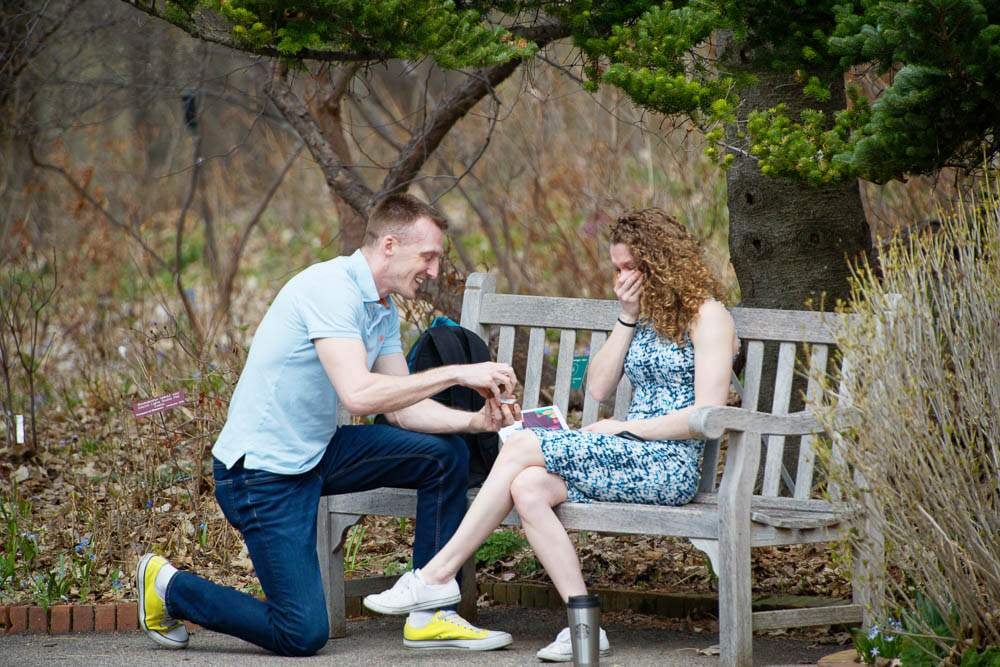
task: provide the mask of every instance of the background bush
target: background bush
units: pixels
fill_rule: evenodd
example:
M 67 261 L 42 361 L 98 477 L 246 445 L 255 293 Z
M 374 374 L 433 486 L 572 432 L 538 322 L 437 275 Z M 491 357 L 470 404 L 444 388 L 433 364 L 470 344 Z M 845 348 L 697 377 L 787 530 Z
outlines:
M 870 528 L 885 535 L 889 560 L 901 575 L 887 578 L 885 609 L 888 614 L 899 604 L 919 632 L 937 638 L 926 648 L 961 654 L 967 647 L 1000 645 L 1000 398 L 1000 199 L 996 175 L 985 180 L 978 200 L 963 204 L 937 222 L 889 244 L 881 260 L 881 280 L 870 266 L 856 272 L 851 308 L 857 315 L 842 336 L 841 349 L 847 368 L 840 389 L 863 414 L 862 424 L 846 439 L 845 459 L 862 477 L 844 481 L 851 493 L 861 496 L 867 479 Z M 945 625 L 935 628 L 919 619 L 938 615 Z M 912 614 L 930 604 L 938 614 Z

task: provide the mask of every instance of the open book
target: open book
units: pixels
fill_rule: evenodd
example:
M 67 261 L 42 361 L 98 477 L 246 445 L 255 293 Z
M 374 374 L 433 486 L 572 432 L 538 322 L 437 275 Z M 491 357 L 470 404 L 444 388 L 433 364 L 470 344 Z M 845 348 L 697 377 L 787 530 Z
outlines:
M 569 429 L 565 418 L 558 406 L 553 405 L 522 411 L 522 420 L 499 430 L 498 435 L 503 443 L 510 435 L 526 428 L 541 428 L 554 430 Z

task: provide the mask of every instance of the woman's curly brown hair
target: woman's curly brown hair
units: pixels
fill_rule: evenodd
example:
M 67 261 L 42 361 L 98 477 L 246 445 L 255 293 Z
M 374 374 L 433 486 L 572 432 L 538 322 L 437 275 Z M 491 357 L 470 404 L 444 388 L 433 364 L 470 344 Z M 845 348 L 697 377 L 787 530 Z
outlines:
M 702 251 L 698 243 L 677 220 L 658 207 L 626 212 L 610 229 L 611 244 L 623 244 L 629 247 L 635 260 L 636 267 L 644 276 L 640 305 L 642 315 L 659 335 L 680 344 L 703 303 L 710 298 L 720 299 L 721 288 L 702 261 Z

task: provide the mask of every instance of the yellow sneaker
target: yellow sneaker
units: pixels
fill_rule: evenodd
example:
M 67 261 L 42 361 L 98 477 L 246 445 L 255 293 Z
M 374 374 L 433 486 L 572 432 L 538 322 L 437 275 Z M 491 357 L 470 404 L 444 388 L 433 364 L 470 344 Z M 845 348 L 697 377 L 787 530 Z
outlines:
M 477 628 L 453 611 L 438 610 L 425 626 L 417 628 L 411 625 L 408 620 L 404 627 L 404 645 L 409 648 L 451 648 L 482 651 L 498 649 L 510 645 L 514 640 L 508 632 L 493 631 Z
M 136 572 L 136 589 L 138 593 L 138 622 L 141 629 L 158 644 L 167 648 L 182 649 L 188 645 L 189 636 L 186 627 L 180 622 L 172 618 L 167 611 L 164 598 L 156 591 L 155 582 L 158 572 L 168 563 L 165 558 L 152 554 L 146 554 L 139 561 Z

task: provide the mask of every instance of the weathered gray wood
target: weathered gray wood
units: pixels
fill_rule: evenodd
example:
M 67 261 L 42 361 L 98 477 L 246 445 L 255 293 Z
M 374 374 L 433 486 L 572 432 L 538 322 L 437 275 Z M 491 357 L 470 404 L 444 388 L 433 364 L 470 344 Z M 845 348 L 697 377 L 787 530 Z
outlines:
M 334 543 L 333 550 L 329 557 L 327 571 L 329 585 L 326 598 L 329 624 L 329 636 L 333 638 L 346 636 L 346 590 L 344 574 L 344 555 L 343 548 L 347 531 L 360 520 L 361 516 L 355 515 L 335 514 L 328 511 L 329 527 L 329 532 Z M 329 504 L 331 496 L 327 498 Z
M 718 495 L 719 537 L 719 597 L 720 663 L 727 666 L 751 667 L 752 659 L 752 601 L 750 561 L 751 537 L 750 509 L 752 493 L 760 457 L 760 436 L 756 432 L 744 431 L 730 435 L 725 468 Z M 754 339 L 748 345 L 744 390 L 744 405 L 755 410 L 758 401 L 763 357 L 763 343 Z M 715 434 L 705 433 L 709 437 L 721 437 L 721 432 Z
M 706 439 L 704 445 L 701 478 L 699 484 L 699 491 L 707 493 L 715 491 L 720 447 L 719 439 Z
M 849 316 L 837 313 L 764 309 L 734 308 L 731 311 L 739 338 L 756 340 L 806 342 L 829 344 L 836 344 L 836 333 Z
M 602 300 L 496 294 L 492 294 L 483 300 L 480 316 L 483 323 L 534 326 L 549 328 L 580 330 L 596 330 L 611 331 L 620 311 L 620 306 L 616 300 Z
M 584 405 L 582 419 L 582 425 L 586 426 L 596 421 L 599 415 L 600 402 L 596 399 L 588 392 L 584 390 Z M 591 333 L 589 354 L 590 359 L 593 359 L 605 342 L 607 338 L 607 333 L 600 331 L 594 331 Z
M 543 358 L 545 339 L 545 329 L 536 327 L 530 328 L 524 385 L 524 392 L 522 405 L 523 409 L 532 409 L 538 407 L 538 402 L 540 390 L 543 366 Z
M 488 334 L 482 314 L 483 296 L 496 292 L 496 278 L 493 274 L 479 273 L 474 273 L 468 276 L 463 297 L 463 302 L 460 325 L 474 332 L 484 340 L 489 340 Z
M 566 329 L 590 329 L 608 331 L 612 329 L 620 311 L 618 301 L 484 293 L 479 318 L 482 323 Z M 847 316 L 833 313 L 763 309 L 731 308 L 738 334 L 742 339 L 809 342 L 835 344 L 835 333 Z
M 799 513 L 783 513 L 776 511 L 751 511 L 751 521 L 779 528 L 798 529 L 809 529 L 833 526 L 843 522 L 844 517 L 836 514 L 829 514 L 809 513 L 808 515 Z
M 564 415 L 568 415 L 568 407 L 572 368 L 575 349 L 576 332 L 572 330 L 561 330 L 560 335 L 560 343 L 557 363 L 554 396 L 554 404 L 558 406 Z
M 719 517 L 715 494 L 699 494 L 693 503 L 679 507 L 664 507 L 649 505 L 598 502 L 585 504 L 565 503 L 555 511 L 567 529 L 593 531 L 611 534 L 638 534 L 717 539 L 719 534 Z M 416 509 L 416 491 L 401 489 L 383 489 L 338 496 L 336 510 L 383 516 L 414 517 Z M 764 524 L 753 524 L 751 543 L 753 547 L 824 542 L 840 539 L 844 531 L 838 523 L 811 530 L 787 529 Z M 784 506 L 775 507 L 765 501 L 776 499 L 754 496 L 752 505 L 756 510 L 773 515 L 781 513 L 791 522 L 798 514 Z M 826 525 L 828 520 L 818 521 L 814 517 L 832 514 L 827 503 L 825 514 L 818 509 L 800 510 L 803 521 Z M 503 520 L 502 525 L 521 526 L 517 512 L 512 512 Z M 713 502 L 706 503 L 698 502 L 699 497 L 709 498 Z M 470 492 L 470 502 L 476 493 Z
M 862 608 L 856 604 L 801 609 L 793 609 L 757 612 L 753 613 L 752 625 L 754 630 L 765 630 L 822 625 L 847 624 L 854 624 L 862 621 Z
M 478 589 L 476 581 L 475 554 L 466 561 L 462 568 L 462 579 L 460 587 L 462 597 L 459 606 L 458 613 L 471 623 L 475 624 L 478 620 L 478 608 L 477 604 L 478 596 Z
M 703 438 L 719 438 L 727 431 L 754 431 L 760 433 L 788 435 L 799 435 L 822 432 L 826 428 L 810 410 L 784 415 L 775 415 L 726 406 L 705 406 L 696 409 L 690 414 L 688 424 L 693 433 Z M 849 407 L 836 409 L 831 416 L 832 423 L 839 428 L 846 428 L 857 423 L 860 415 L 857 410 Z
M 831 500 L 838 501 L 842 499 L 843 493 L 836 475 L 845 475 L 847 471 L 847 466 L 844 454 L 846 445 L 840 433 L 835 431 L 831 436 L 831 462 L 833 469 L 828 480 L 827 492 Z M 849 390 L 847 381 L 851 374 L 850 357 L 843 359 L 841 370 L 841 383 L 839 389 L 840 405 L 850 404 Z
M 498 349 L 496 358 L 498 362 L 509 364 L 512 362 L 515 337 L 515 328 L 511 326 L 501 326 L 499 336 Z
M 815 452 L 813 447 L 814 435 L 804 435 L 801 440 L 793 497 L 801 499 L 809 498 L 812 492 L 813 480 L 813 473 L 815 462 Z M 828 345 L 813 345 L 810 354 L 809 375 L 806 396 L 806 408 L 809 409 L 819 401 L 822 384 L 822 380 L 825 376 L 828 362 Z
M 760 455 L 760 435 L 752 432 L 744 432 L 731 436 L 726 468 L 720 487 L 718 511 L 719 515 L 719 599 L 720 661 L 722 665 L 748 667 L 752 664 L 752 637 L 751 542 L 750 501 Z
M 615 401 L 613 411 L 614 418 L 618 420 L 626 420 L 633 392 L 632 386 L 627 376 L 623 373 L 616 390 Z
M 750 340 L 747 345 L 747 358 L 745 366 L 741 409 L 756 411 L 757 407 L 759 394 L 763 361 L 764 345 L 760 340 Z M 721 437 L 721 432 L 717 435 L 705 437 Z
M 337 610 L 332 601 L 331 561 L 334 547 L 331 531 L 331 516 L 328 509 L 328 497 L 320 497 L 317 510 L 317 554 L 328 616 L 328 619 L 332 619 Z M 335 626 L 332 620 L 329 620 L 329 637 L 334 636 Z
M 345 593 L 347 597 L 363 597 L 368 595 L 382 592 L 392 587 L 400 577 L 396 575 L 394 576 L 376 576 L 345 580 Z
M 771 413 L 775 415 L 787 415 L 789 407 L 795 368 L 796 347 L 794 343 L 780 343 Z M 784 449 L 785 435 L 770 435 L 767 439 L 764 474 L 762 486 L 762 495 L 769 496 L 779 496 Z

